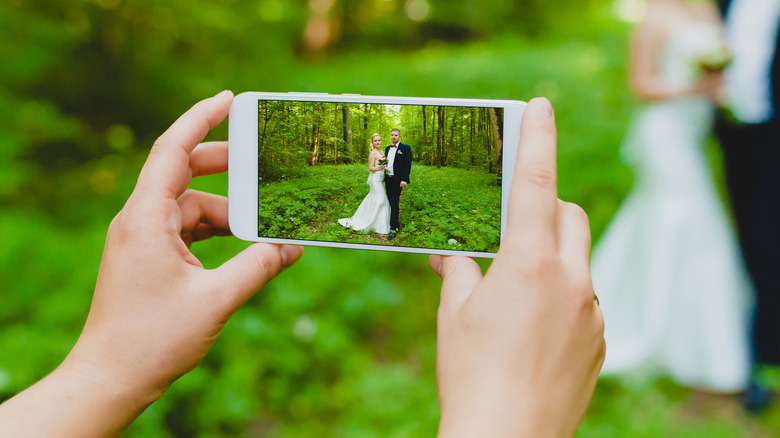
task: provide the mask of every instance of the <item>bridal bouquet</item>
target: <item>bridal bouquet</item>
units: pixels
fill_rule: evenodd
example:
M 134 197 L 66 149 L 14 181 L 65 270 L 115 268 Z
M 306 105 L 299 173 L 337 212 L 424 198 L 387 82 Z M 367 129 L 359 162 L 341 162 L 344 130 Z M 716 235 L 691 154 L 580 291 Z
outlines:
M 709 51 L 697 59 L 697 62 L 699 70 L 706 73 L 719 73 L 726 69 L 733 61 L 733 55 L 726 47 L 721 46 L 716 49 Z
M 383 158 L 377 160 L 378 165 L 385 165 L 389 164 L 389 161 L 386 156 L 381 157 Z

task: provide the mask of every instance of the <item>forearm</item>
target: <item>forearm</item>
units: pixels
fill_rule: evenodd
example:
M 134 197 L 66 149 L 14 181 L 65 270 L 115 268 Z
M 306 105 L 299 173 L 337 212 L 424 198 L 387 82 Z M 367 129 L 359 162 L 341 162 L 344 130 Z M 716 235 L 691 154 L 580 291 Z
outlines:
M 665 81 L 660 79 L 649 79 L 641 81 L 635 81 L 632 85 L 632 92 L 638 97 L 644 100 L 653 102 L 670 100 L 697 95 L 695 88 L 691 87 L 685 87 L 673 86 Z
M 52 373 L 34 385 L 0 405 L 0 437 L 26 438 L 55 436 L 67 438 L 102 437 L 118 437 L 159 395 L 145 395 L 135 388 L 120 382 L 107 382 L 100 379 L 98 375 L 89 375 L 82 369 L 63 364 Z
M 566 425 L 562 422 L 557 423 L 552 419 L 556 415 L 548 415 L 541 407 L 544 403 L 543 397 L 531 397 L 532 391 L 521 393 L 508 392 L 507 388 L 514 387 L 503 382 L 493 382 L 493 386 L 484 385 L 472 387 L 469 391 L 463 390 L 464 397 L 448 405 L 443 404 L 439 429 L 438 438 L 468 438 L 472 437 L 517 438 L 554 438 L 571 437 L 575 432 L 566 430 Z

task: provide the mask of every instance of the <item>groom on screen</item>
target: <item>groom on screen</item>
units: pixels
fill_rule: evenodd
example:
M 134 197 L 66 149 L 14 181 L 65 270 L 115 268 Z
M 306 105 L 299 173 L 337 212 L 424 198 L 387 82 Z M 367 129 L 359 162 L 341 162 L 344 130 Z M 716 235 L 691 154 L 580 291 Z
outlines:
M 390 232 L 387 239 L 391 240 L 394 239 L 399 231 L 399 201 L 401 192 L 409 183 L 409 177 L 411 169 L 412 155 L 412 151 L 410 146 L 406 144 L 400 143 L 401 134 L 399 128 L 393 128 L 390 136 L 392 144 L 386 147 L 385 152 L 388 162 L 386 171 L 385 184 L 386 193 L 390 204 Z

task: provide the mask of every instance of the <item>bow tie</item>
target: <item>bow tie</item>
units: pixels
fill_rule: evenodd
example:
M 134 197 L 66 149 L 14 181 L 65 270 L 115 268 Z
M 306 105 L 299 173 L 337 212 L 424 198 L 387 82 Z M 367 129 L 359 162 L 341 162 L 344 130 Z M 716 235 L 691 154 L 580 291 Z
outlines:
M 393 148 L 396 148 L 398 146 L 394 144 L 389 147 Z

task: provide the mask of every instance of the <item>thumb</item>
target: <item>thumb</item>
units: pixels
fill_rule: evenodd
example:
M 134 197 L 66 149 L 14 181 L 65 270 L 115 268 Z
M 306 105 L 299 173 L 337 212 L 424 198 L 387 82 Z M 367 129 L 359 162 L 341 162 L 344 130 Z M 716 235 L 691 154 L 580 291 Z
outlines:
M 211 281 L 216 283 L 212 289 L 222 291 L 221 301 L 225 302 L 227 314 L 232 314 L 250 298 L 282 271 L 299 260 L 303 252 L 302 248 L 298 246 L 258 243 L 250 246 L 210 273 L 209 277 Z
M 468 298 L 475 287 L 483 279 L 481 270 L 475 261 L 467 257 L 453 256 L 431 256 L 429 263 L 432 269 L 438 273 L 442 279 L 442 284 L 440 306 L 440 310 L 448 313 L 453 312 L 458 310 Z

